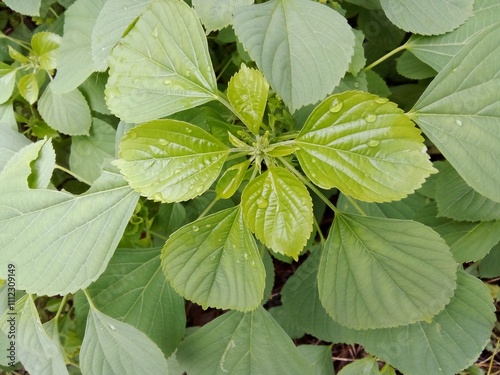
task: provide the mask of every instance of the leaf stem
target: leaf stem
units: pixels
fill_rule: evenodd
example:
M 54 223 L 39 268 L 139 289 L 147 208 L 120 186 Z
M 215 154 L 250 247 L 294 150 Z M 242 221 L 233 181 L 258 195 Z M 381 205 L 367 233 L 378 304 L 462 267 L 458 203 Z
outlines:
M 290 164 L 282 157 L 278 157 L 282 164 L 291 172 L 303 183 L 308 187 L 336 214 L 340 213 L 338 209 L 333 204 L 316 186 L 309 181 L 301 174 Z
M 320 241 L 322 245 L 325 243 L 325 239 L 323 235 L 320 227 L 318 222 L 314 216 L 314 220 L 313 221 L 316 228 L 318 234 L 320 238 Z
M 389 52 L 371 64 L 367 66 L 362 70 L 366 71 L 370 70 L 374 67 L 378 65 L 392 56 L 399 52 L 404 50 L 408 47 L 407 43 L 406 43 L 402 45 Z
M 66 304 L 68 297 L 68 295 L 65 295 L 62 299 L 57 312 L 54 318 L 56 322 L 59 318 L 62 312 L 64 307 Z
M 357 202 L 353 198 L 349 196 L 344 194 L 344 195 L 348 200 L 354 207 L 362 216 L 367 216 L 367 215 L 362 209 Z
M 202 219 L 213 207 L 219 199 L 217 196 L 205 209 L 199 216 L 197 219 L 198 220 Z
M 17 39 L 11 37 L 1 32 L 0 33 L 0 39 L 4 38 L 30 51 L 31 51 L 30 45 Z
M 83 292 L 85 295 L 89 304 L 92 308 L 97 309 L 92 300 L 92 299 L 89 294 L 87 290 L 88 289 L 83 289 Z
M 93 185 L 92 184 L 91 182 L 82 177 L 68 169 L 57 164 L 56 163 L 55 168 L 60 170 L 68 174 L 81 182 L 86 184 L 89 186 Z

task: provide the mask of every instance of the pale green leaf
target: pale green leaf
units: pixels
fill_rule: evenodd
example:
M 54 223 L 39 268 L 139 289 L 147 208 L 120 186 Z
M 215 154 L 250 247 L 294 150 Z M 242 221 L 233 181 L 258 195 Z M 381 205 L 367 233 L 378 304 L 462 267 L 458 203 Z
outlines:
M 265 271 L 262 259 L 253 236 L 244 221 L 239 208 L 231 208 L 208 216 L 193 222 L 183 227 L 170 236 L 162 251 L 162 264 L 165 275 L 177 292 L 185 298 L 193 301 L 205 308 L 213 307 L 243 311 L 253 310 L 262 303 L 265 281 Z
M 280 167 L 269 167 L 267 171 L 248 183 L 242 194 L 241 201 L 244 218 L 250 228 L 263 243 L 274 251 L 297 259 L 308 239 L 312 230 L 313 217 L 312 210 L 312 200 L 305 186 L 289 171 Z
M 399 74 L 403 76 L 408 78 L 417 80 L 424 79 L 436 76 L 436 71 L 431 67 L 417 58 L 415 55 L 408 51 L 404 51 L 402 55 L 396 60 L 397 64 L 397 70 Z
M 483 196 L 475 191 L 464 181 L 453 167 L 447 162 L 438 175 L 438 181 L 436 198 L 439 216 L 442 216 L 461 221 L 477 221 L 500 220 L 500 203 L 495 202 Z
M 112 49 L 120 40 L 127 28 L 137 17 L 141 15 L 152 0 L 107 0 L 101 10 L 96 20 L 92 35 L 92 52 L 94 61 L 99 70 L 105 70 L 108 65 L 108 57 Z
M 0 103 L 5 103 L 11 96 L 15 86 L 16 76 L 17 70 L 4 63 L 0 63 L 0 67 L 2 71 L 0 73 Z
M 236 8 L 234 14 L 234 26 L 236 34 L 249 54 L 275 90 L 292 112 L 305 105 L 321 100 L 336 87 L 348 69 L 354 50 L 354 35 L 345 18 L 329 7 L 309 0 L 273 0 L 262 4 L 245 6 Z
M 375 95 L 358 91 L 351 91 L 331 96 L 323 101 L 310 115 L 295 142 L 299 149 L 296 154 L 302 169 L 313 183 L 325 189 L 336 187 L 345 194 L 360 200 L 380 202 L 402 199 L 417 189 L 431 173 L 436 172 L 429 160 L 420 132 L 395 104 Z
M 34 35 L 31 40 L 31 44 L 35 61 L 39 64 L 42 69 L 49 70 L 55 69 L 57 65 L 57 58 L 62 38 L 58 35 L 54 33 L 48 32 L 39 32 Z
M 500 81 L 500 74 L 496 64 L 500 59 L 500 28 L 494 27 L 483 32 L 472 39 L 465 46 L 435 78 L 415 105 L 410 115 L 456 170 L 469 186 L 486 197 L 496 202 L 500 202 L 500 164 L 496 161 L 500 160 L 500 121 L 500 102 L 496 98 Z
M 33 72 L 33 74 L 28 74 L 19 79 L 18 85 L 18 89 L 23 98 L 31 104 L 33 104 L 37 101 L 39 93 L 39 86 L 37 82 L 36 76 Z
M 264 308 L 260 307 L 254 311 L 246 313 L 236 312 L 229 312 L 215 319 L 199 329 L 182 342 L 177 353 L 178 360 L 186 369 L 187 373 L 199 375 L 222 375 L 227 374 L 250 375 L 273 374 L 302 375 L 312 373 L 312 369 L 287 335 Z
M 365 358 L 357 360 L 345 366 L 338 374 L 341 375 L 357 375 L 361 374 L 366 375 L 378 375 L 380 374 L 376 358 L 371 357 Z
M 233 16 L 234 10 L 238 7 L 253 4 L 255 0 L 193 0 L 192 2 L 195 9 L 206 29 L 208 33 L 215 30 L 219 30 L 233 23 Z
M 85 334 L 80 353 L 80 365 L 83 374 L 127 375 L 148 374 L 167 374 L 167 364 L 162 352 L 145 334 L 130 325 L 110 317 L 91 307 L 87 321 Z
M 111 115 L 111 113 L 107 107 L 104 96 L 105 85 L 107 81 L 108 76 L 105 74 L 94 73 L 83 83 L 79 86 L 79 90 L 83 93 L 92 111 L 98 112 L 107 115 Z
M 56 155 L 50 139 L 49 140 L 45 139 L 36 143 L 41 143 L 41 147 L 36 158 L 30 163 L 31 173 L 28 177 L 28 186 L 33 189 L 47 189 L 51 181 L 52 174 L 55 167 Z
M 240 69 L 231 79 L 228 84 L 227 94 L 230 102 L 233 107 L 240 115 L 243 122 L 254 134 L 258 134 L 267 103 L 267 98 L 269 89 L 269 85 L 260 71 L 249 68 L 243 63 Z
M 93 182 L 102 174 L 103 167 L 110 166 L 110 161 L 114 159 L 115 151 L 115 140 L 116 132 L 112 126 L 97 118 L 93 118 L 91 128 L 88 136 L 72 136 L 71 149 L 69 160 L 71 170 L 88 181 Z
M 480 261 L 478 267 L 480 276 L 484 278 L 495 278 L 500 276 L 500 243 L 493 247 L 489 253 Z
M 17 131 L 18 127 L 13 108 L 13 104 L 12 100 L 7 102 L 2 104 L 0 104 L 0 126 L 4 126 L 5 125 Z
M 481 281 L 469 275 L 462 271 L 458 271 L 457 288 L 454 296 L 446 308 L 429 323 L 421 322 L 399 328 L 370 330 L 354 334 L 358 336 L 358 341 L 370 353 L 389 363 L 405 374 L 411 375 L 432 374 L 455 375 L 475 361 L 482 351 L 490 337 L 495 319 L 493 303 L 488 290 Z
M 6 5 L 13 10 L 18 13 L 30 16 L 40 16 L 40 8 L 42 0 L 21 0 L 23 1 L 15 0 L 4 0 L 5 5 Z
M 129 122 L 142 122 L 166 116 L 207 102 L 217 98 L 217 89 L 215 75 L 212 68 L 205 35 L 195 11 L 182 1 L 168 0 L 154 0 L 123 39 L 113 50 L 109 58 L 110 74 L 106 91 L 106 100 L 111 111 L 123 120 Z
M 217 196 L 223 199 L 227 199 L 231 197 L 237 190 L 241 184 L 245 176 L 247 171 L 250 164 L 250 159 L 232 166 L 226 170 L 218 181 L 215 189 Z
M 412 35 L 407 44 L 409 50 L 419 58 L 437 71 L 441 71 L 445 66 L 460 50 L 467 42 L 479 32 L 492 25 L 498 23 L 498 16 L 500 9 L 500 3 L 496 0 L 475 0 L 473 7 L 474 15 L 467 20 L 463 25 L 451 32 L 437 36 L 430 36 Z
M 150 249 L 117 249 L 105 271 L 96 282 L 90 285 L 87 290 L 93 302 L 104 314 L 129 324 L 140 330 L 156 343 L 167 357 L 173 353 L 184 335 L 186 319 L 184 309 L 184 300 L 174 292 L 165 278 L 161 270 L 160 259 L 160 248 Z M 81 309 L 87 309 L 88 305 L 85 298 L 85 306 Z
M 17 287 L 32 293 L 52 295 L 72 293 L 87 286 L 103 272 L 119 241 L 136 204 L 138 197 L 126 184 L 120 176 L 106 173 L 82 196 L 74 196 L 65 192 L 39 189 L 29 190 L 19 188 L 15 182 L 5 181 L 5 168 L 0 175 L 0 233 L 0 248 L 4 249 L 0 265 L 0 277 L 4 279 L 8 263 L 14 263 L 20 271 L 17 276 Z
M 40 114 L 49 126 L 62 133 L 70 135 L 88 135 L 92 120 L 90 109 L 86 100 L 82 93 L 77 89 L 61 94 L 53 92 L 53 80 L 46 88 L 40 99 L 38 107 Z
M 128 132 L 122 139 L 119 152 L 120 158 L 116 163 L 132 187 L 143 195 L 155 200 L 165 202 L 178 202 L 188 200 L 200 195 L 207 190 L 218 176 L 229 151 L 228 147 L 211 135 L 198 127 L 185 122 L 167 119 L 152 121 L 141 125 Z
M 11 158 L 19 151 L 25 146 L 29 145 L 31 143 L 26 137 L 14 130 L 9 127 L 4 125 L 0 125 L 0 172 L 3 169 L 9 160 Z
M 22 64 L 29 64 L 30 62 L 29 58 L 22 53 L 15 49 L 10 45 L 6 46 L 8 47 L 9 56 L 14 60 L 21 63 Z
M 331 375 L 335 374 L 333 366 L 332 355 L 332 346 L 316 345 L 302 345 L 298 347 L 299 351 L 307 360 L 313 366 L 313 370 L 310 375 Z
M 367 86 L 367 91 L 378 96 L 383 97 L 388 97 L 391 95 L 391 91 L 388 86 L 384 79 L 378 74 L 372 70 L 365 71 Z
M 366 58 L 365 58 L 363 45 L 364 41 L 364 35 L 362 31 L 353 29 L 355 37 L 355 41 L 354 52 L 352 59 L 349 66 L 348 72 L 356 76 L 362 69 L 366 63 Z
M 421 0 L 417 2 L 413 0 L 400 0 L 396 1 L 388 0 L 379 0 L 383 9 L 390 21 L 403 30 L 417 34 L 428 35 L 442 34 L 454 30 L 462 24 L 473 15 L 473 6 L 474 0 L 456 0 L 452 1 L 446 0 Z
M 78 0 L 71 5 L 65 13 L 64 33 L 58 57 L 57 66 L 57 73 L 52 85 L 54 92 L 60 94 L 69 92 L 75 89 L 89 77 L 93 72 L 98 70 L 97 66 L 94 62 L 92 55 L 92 33 L 98 16 L 106 0 Z
M 438 234 L 431 229 L 419 223 L 411 221 L 360 216 L 349 214 L 337 214 L 325 245 L 318 274 L 318 282 L 320 298 L 324 307 L 334 320 L 345 326 L 357 329 L 367 329 L 402 326 L 422 320 L 429 320 L 441 310 L 449 301 L 456 286 L 455 280 L 456 264 L 448 247 Z

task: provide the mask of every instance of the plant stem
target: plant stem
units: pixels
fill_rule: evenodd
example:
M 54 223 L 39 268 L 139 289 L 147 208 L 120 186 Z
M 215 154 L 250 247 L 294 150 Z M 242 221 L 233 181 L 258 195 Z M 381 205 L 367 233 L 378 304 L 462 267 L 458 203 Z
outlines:
M 361 208 L 358 204 L 353 198 L 349 196 L 344 194 L 344 195 L 354 207 L 362 216 L 367 216 L 366 214 Z
M 324 245 L 325 241 L 325 239 L 323 235 L 320 227 L 318 222 L 317 221 L 315 217 L 314 218 L 314 224 L 316 228 L 318 235 L 319 235 L 321 244 Z
M 197 219 L 198 220 L 202 219 L 213 207 L 215 204 L 219 199 L 217 196 L 205 209 L 200 215 Z
M 218 91 L 217 96 L 217 98 L 221 104 L 222 104 L 227 108 L 239 119 L 244 123 L 244 122 L 240 117 L 240 116 L 232 106 L 229 102 L 226 97 L 222 92 Z
M 61 314 L 63 309 L 66 304 L 68 297 L 68 295 L 65 295 L 61 301 L 60 305 L 59 306 L 58 310 L 54 318 L 56 322 Z
M 30 46 L 28 44 L 21 41 L 17 39 L 11 37 L 1 32 L 0 33 L 0 39 L 4 38 L 28 50 L 31 50 Z
M 169 240 L 168 239 L 168 238 L 154 231 L 149 230 L 148 232 L 156 237 L 165 241 Z
M 96 309 L 96 307 L 93 302 L 89 294 L 86 289 L 83 289 L 83 291 L 88 301 L 90 306 L 95 309 Z
M 76 174 L 70 170 L 57 164 L 56 163 L 55 168 L 60 170 L 68 174 L 81 182 L 82 182 L 90 186 L 93 184 L 82 177 Z
M 389 52 L 385 55 L 380 58 L 371 64 L 367 66 L 362 70 L 366 71 L 370 70 L 374 67 L 378 65 L 387 59 L 399 52 L 406 49 L 407 47 L 407 43 L 404 44 Z
M 243 151 L 240 149 L 234 148 L 229 151 L 231 152 L 237 152 L 237 153 L 227 157 L 225 162 L 229 161 L 243 157 L 247 155 L 248 155 L 248 151 Z
M 282 164 L 291 172 L 303 183 L 308 187 L 336 214 L 340 213 L 338 209 L 333 204 L 317 187 L 305 178 L 290 164 L 282 157 L 278 157 Z

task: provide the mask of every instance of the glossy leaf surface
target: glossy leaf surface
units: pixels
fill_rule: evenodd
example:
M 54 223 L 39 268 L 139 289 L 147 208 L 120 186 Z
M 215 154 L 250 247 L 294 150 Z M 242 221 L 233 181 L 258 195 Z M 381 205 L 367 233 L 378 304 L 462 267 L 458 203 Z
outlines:
M 228 148 L 214 137 L 198 127 L 185 122 L 173 120 L 156 120 L 141 125 L 131 130 L 122 138 L 119 155 L 120 159 L 116 164 L 132 187 L 143 195 L 156 201 L 169 202 L 178 202 L 188 200 L 200 195 L 207 190 L 218 176 L 226 158 L 229 152 Z

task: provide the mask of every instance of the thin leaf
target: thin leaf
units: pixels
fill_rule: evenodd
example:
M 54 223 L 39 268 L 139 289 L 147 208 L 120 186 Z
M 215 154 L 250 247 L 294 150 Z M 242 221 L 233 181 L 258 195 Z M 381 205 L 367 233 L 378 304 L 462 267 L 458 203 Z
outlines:
M 170 236 L 162 251 L 162 264 L 165 275 L 176 291 L 184 297 L 197 303 L 205 308 L 209 306 L 225 309 L 233 309 L 241 311 L 249 311 L 255 309 L 262 302 L 265 283 L 265 271 L 261 256 L 254 239 L 244 221 L 239 208 L 231 208 L 208 216 L 191 223 L 183 227 Z
M 7 163 L 9 159 L 13 156 L 25 146 L 29 145 L 31 143 L 26 137 L 14 130 L 7 126 L 0 125 L 0 172 Z
M 182 1 L 168 0 L 154 0 L 119 44 L 113 50 L 109 58 L 110 74 L 106 91 L 106 100 L 111 111 L 123 120 L 129 122 L 142 122 L 162 117 L 197 106 L 217 98 L 217 89 L 215 75 L 212 68 L 205 35 L 195 11 Z
M 345 18 L 327 6 L 306 0 L 273 0 L 262 4 L 239 7 L 234 10 L 234 27 L 236 34 L 249 54 L 275 90 L 292 112 L 305 105 L 316 102 L 323 98 L 337 86 L 347 70 L 354 51 L 354 35 Z
M 36 76 L 33 72 L 32 74 L 28 74 L 19 79 L 18 85 L 18 89 L 23 98 L 31 104 L 33 104 L 37 101 L 39 93 L 39 86 L 37 82 Z
M 300 148 L 296 153 L 301 167 L 312 182 L 325 189 L 336 187 L 344 193 L 360 200 L 379 202 L 401 199 L 416 190 L 430 174 L 436 172 L 429 160 L 420 132 L 395 104 L 374 95 L 357 91 L 352 91 L 328 97 L 311 113 L 296 140 L 296 145 Z
M 188 200 L 200 195 L 208 189 L 218 176 L 229 151 L 228 147 L 206 132 L 198 127 L 185 122 L 167 119 L 148 122 L 137 127 L 128 132 L 122 139 L 120 146 L 120 159 L 115 163 L 120 169 L 131 186 L 142 194 L 157 201 L 168 202 L 178 202 Z
M 17 70 L 8 65 L 4 63 L 0 63 L 0 103 L 5 103 L 11 96 L 15 86 Z
M 13 10 L 18 13 L 30 16 L 35 16 L 35 17 L 40 15 L 40 9 L 42 0 L 25 0 L 21 1 L 17 0 L 4 0 L 5 5 L 6 5 Z
M 369 358 L 365 358 L 356 360 L 353 362 L 342 368 L 338 375 L 357 375 L 361 374 L 366 375 L 378 375 L 380 374 L 376 358 L 371 357 Z
M 241 184 L 245 176 L 247 171 L 250 164 L 250 159 L 245 161 L 234 165 L 227 169 L 218 181 L 215 189 L 218 197 L 223 199 L 227 199 L 231 197 L 237 190 Z
M 234 10 L 238 7 L 253 4 L 255 0 L 193 0 L 192 2 L 196 11 L 206 28 L 207 34 L 215 30 L 219 30 L 233 23 L 233 16 Z

